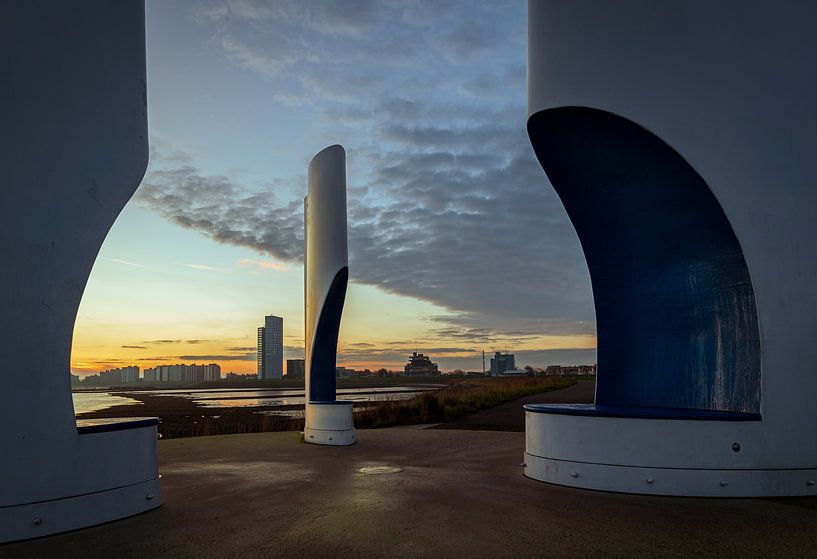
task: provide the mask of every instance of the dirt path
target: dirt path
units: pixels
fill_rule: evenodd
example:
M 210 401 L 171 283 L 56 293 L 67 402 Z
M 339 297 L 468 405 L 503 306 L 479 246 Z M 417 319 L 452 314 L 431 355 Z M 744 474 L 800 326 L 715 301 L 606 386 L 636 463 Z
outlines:
M 583 380 L 567 388 L 521 398 L 490 409 L 471 414 L 433 427 L 437 429 L 454 429 L 500 431 L 524 432 L 524 416 L 523 405 L 533 403 L 590 403 L 594 401 L 595 384 L 594 380 Z

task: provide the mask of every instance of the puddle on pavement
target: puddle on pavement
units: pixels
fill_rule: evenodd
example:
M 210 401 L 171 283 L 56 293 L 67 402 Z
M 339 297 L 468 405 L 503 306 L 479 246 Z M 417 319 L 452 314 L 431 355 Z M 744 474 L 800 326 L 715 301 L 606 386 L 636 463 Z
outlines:
M 373 475 L 392 474 L 402 472 L 402 468 L 394 466 L 367 466 L 369 467 L 364 467 L 357 470 L 358 473 L 366 475 Z

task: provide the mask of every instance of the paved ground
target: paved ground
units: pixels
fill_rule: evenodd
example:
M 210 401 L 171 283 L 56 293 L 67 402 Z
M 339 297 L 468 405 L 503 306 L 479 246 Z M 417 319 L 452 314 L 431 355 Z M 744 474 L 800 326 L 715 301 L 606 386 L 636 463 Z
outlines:
M 319 557 L 455 557 L 459 559 L 470 557 L 814 557 L 817 553 L 817 499 L 759 500 L 719 500 L 633 496 L 562 488 L 523 478 L 520 466 L 525 437 L 522 433 L 463 430 L 433 430 L 414 427 L 359 431 L 359 444 L 341 449 L 302 444 L 297 433 L 264 433 L 160 441 L 161 467 L 164 478 L 164 506 L 158 510 L 107 525 L 23 543 L 0 546 L 0 557 L 131 558 L 188 557 L 192 558 Z M 393 467 L 401 471 L 361 474 L 362 468 Z
M 594 402 L 595 386 L 594 380 L 582 380 L 567 388 L 526 397 L 502 405 L 441 424 L 434 427 L 436 429 L 457 429 L 503 431 L 524 432 L 524 415 L 523 404 L 538 403 L 590 403 Z

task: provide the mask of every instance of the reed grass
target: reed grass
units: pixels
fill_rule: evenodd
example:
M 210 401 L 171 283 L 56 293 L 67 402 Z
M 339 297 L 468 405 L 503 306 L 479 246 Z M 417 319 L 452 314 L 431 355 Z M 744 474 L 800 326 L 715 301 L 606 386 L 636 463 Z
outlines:
M 513 400 L 535 394 L 563 388 L 575 384 L 576 380 L 572 378 L 536 377 L 523 377 L 525 378 L 468 379 L 457 382 L 439 390 L 423 393 L 413 399 L 376 403 L 368 408 L 355 414 L 355 426 L 359 428 L 375 428 L 402 425 L 446 422 L 477 411 L 488 409 Z
M 446 422 L 477 411 L 488 409 L 519 398 L 562 388 L 575 384 L 577 379 L 556 377 L 525 377 L 521 378 L 492 378 L 455 380 L 444 388 L 426 392 L 407 400 L 393 400 L 368 403 L 364 409 L 355 409 L 354 420 L 355 428 L 376 428 L 403 425 Z M 261 414 L 250 412 L 231 414 L 225 411 L 216 416 L 202 415 L 195 408 L 191 413 L 175 414 L 164 417 L 159 427 L 160 437 L 165 439 L 187 437 L 282 431 L 301 431 L 304 427 L 303 411 L 292 415 Z

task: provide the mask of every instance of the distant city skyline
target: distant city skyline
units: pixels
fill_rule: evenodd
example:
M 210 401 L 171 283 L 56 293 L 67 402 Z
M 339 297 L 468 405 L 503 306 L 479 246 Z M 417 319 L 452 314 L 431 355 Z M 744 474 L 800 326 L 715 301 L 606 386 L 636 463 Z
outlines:
M 308 159 L 327 144 L 342 143 L 347 147 L 350 281 L 339 341 L 339 361 L 355 368 L 401 368 L 413 350 L 431 354 L 442 369 L 481 370 L 481 352 L 511 346 L 520 364 L 595 363 L 595 323 L 589 279 L 579 243 L 560 203 L 536 161 L 525 133 L 526 8 L 524 2 L 314 4 L 280 1 L 268 7 L 239 1 L 183 4 L 147 0 L 148 107 L 151 161 L 142 185 L 120 215 L 102 247 L 83 296 L 75 327 L 71 371 L 81 375 L 134 363 L 143 367 L 185 361 L 216 361 L 236 373 L 254 373 L 257 318 L 270 308 L 284 318 L 284 359 L 303 358 L 302 209 Z
M 154 371 L 176 367 L 196 367 L 200 365 L 172 364 L 155 364 L 150 366 L 130 365 L 103 370 L 92 371 L 82 375 L 72 372 L 72 376 L 77 376 L 81 378 L 95 375 L 100 376 L 110 373 L 120 372 L 133 380 L 144 378 L 148 380 L 153 380 Z M 338 361 L 338 367 L 342 369 L 379 371 L 384 369 L 391 373 L 400 374 L 405 373 L 406 358 L 411 365 L 417 357 L 424 363 L 435 356 L 416 351 L 405 355 L 398 366 L 387 363 L 378 363 L 367 365 L 357 365 L 350 363 Z M 515 356 L 511 353 L 496 351 L 490 361 L 491 367 L 485 370 L 485 375 L 495 375 L 515 368 L 514 360 Z M 301 358 L 287 358 L 282 377 L 271 377 L 267 380 L 300 379 L 304 377 L 305 360 Z M 560 361 L 556 360 L 544 366 L 535 366 L 530 363 L 524 363 L 523 366 L 538 369 L 569 367 L 579 367 L 596 366 L 592 361 Z M 468 372 L 482 372 L 481 367 L 474 366 L 469 368 L 455 367 L 440 367 L 439 372 L 444 373 L 452 373 L 457 371 Z M 248 373 L 240 373 L 230 370 L 223 374 L 239 374 L 261 378 L 255 370 Z M 217 363 L 210 363 L 207 367 L 218 366 L 218 374 L 221 375 L 222 366 Z M 476 354 L 471 361 L 481 358 L 481 354 Z M 144 373 L 152 376 L 144 376 L 139 372 Z M 497 356 L 502 360 L 497 362 Z M 436 366 L 436 362 L 430 364 Z
M 260 379 L 257 374 L 238 374 L 231 371 L 223 375 L 221 366 L 216 363 L 159 365 L 141 370 L 139 366 L 132 365 L 104 371 L 83 377 L 71 373 L 72 386 L 90 385 L 115 386 L 122 384 L 145 383 L 200 383 L 241 378 L 247 380 L 305 380 L 305 359 L 287 359 L 286 373 L 282 378 Z M 359 376 L 420 376 L 459 375 L 463 374 L 483 376 L 517 376 L 521 374 L 530 374 L 556 376 L 596 374 L 596 364 L 571 365 L 550 365 L 546 367 L 534 367 L 527 365 L 522 369 L 509 367 L 496 371 L 485 371 L 456 369 L 450 370 L 440 370 L 428 355 L 415 352 L 408 356 L 408 363 L 401 369 L 389 369 L 385 367 L 357 369 L 340 364 L 335 370 L 340 377 Z M 505 359 L 510 354 L 502 354 Z

